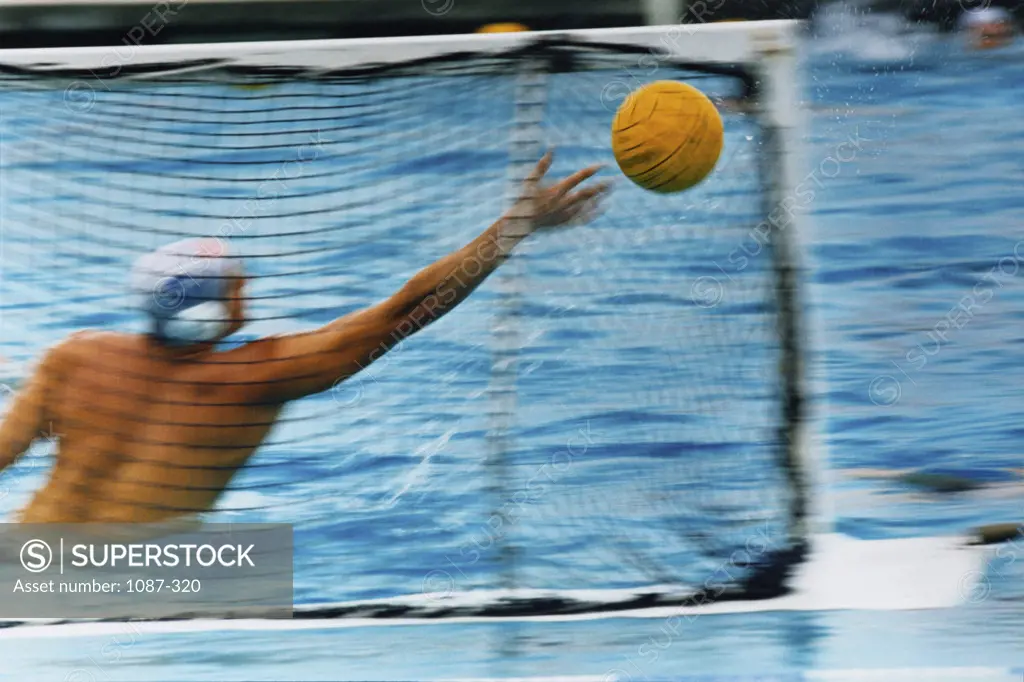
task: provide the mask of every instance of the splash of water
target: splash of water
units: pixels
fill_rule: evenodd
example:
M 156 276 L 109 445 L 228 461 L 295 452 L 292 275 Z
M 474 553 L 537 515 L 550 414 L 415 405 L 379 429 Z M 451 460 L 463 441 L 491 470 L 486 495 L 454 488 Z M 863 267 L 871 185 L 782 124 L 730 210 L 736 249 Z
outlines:
M 932 30 L 909 23 L 899 15 L 871 11 L 866 2 L 838 2 L 824 6 L 815 18 L 816 33 L 820 36 L 811 49 L 817 54 L 830 53 L 845 56 L 861 62 L 878 63 L 902 63 L 912 60 L 924 43 L 934 40 L 936 34 Z

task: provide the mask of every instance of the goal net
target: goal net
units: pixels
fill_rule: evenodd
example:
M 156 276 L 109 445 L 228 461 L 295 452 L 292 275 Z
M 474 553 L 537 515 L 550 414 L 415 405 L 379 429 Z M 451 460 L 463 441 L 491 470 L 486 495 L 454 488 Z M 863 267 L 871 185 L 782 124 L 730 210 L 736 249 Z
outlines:
M 724 115 L 726 138 L 720 165 L 702 185 L 679 195 L 648 194 L 621 177 L 603 215 L 591 225 L 533 237 L 466 303 L 343 385 L 292 405 L 252 461 L 233 478 L 210 520 L 295 523 L 295 595 L 299 613 L 315 615 L 548 614 L 779 595 L 803 553 L 813 509 L 803 433 L 804 408 L 795 215 L 785 200 L 796 187 L 793 25 L 787 21 L 734 25 L 360 41 L 139 48 L 128 61 L 107 49 L 8 52 L 0 58 L 3 354 L 20 361 L 81 328 L 141 330 L 125 288 L 125 272 L 137 256 L 185 236 L 220 237 L 247 260 L 251 321 L 238 340 L 308 330 L 390 295 L 419 269 L 469 241 L 505 211 L 518 182 L 548 146 L 556 149 L 552 179 L 599 161 L 617 176 L 609 142 L 611 117 L 628 92 L 653 80 L 685 80 L 711 96 Z M 0 503 L 11 512 L 45 479 L 54 454 L 42 444 L 6 473 L 13 493 Z

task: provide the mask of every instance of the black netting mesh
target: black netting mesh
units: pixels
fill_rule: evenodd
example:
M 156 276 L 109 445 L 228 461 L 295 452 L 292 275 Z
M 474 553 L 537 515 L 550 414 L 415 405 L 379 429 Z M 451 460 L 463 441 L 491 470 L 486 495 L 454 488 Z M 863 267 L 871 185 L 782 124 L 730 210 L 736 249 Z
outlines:
M 167 65 L 114 74 L 5 68 L 1 84 L 3 268 L 0 286 L 4 354 L 25 360 L 78 328 L 142 329 L 125 295 L 124 276 L 133 258 L 183 236 L 224 237 L 248 262 L 252 321 L 242 339 L 307 330 L 390 295 L 415 271 L 471 240 L 507 208 L 512 142 L 526 138 L 558 150 L 552 178 L 599 161 L 616 177 L 609 141 L 611 117 L 625 93 L 646 82 L 670 78 L 694 83 L 722 106 L 726 146 L 715 174 L 694 190 L 671 196 L 646 193 L 621 178 L 604 215 L 591 226 L 534 238 L 520 249 L 518 306 L 502 305 L 502 282 L 494 278 L 457 311 L 406 342 L 341 388 L 292 404 L 249 465 L 233 478 L 210 519 L 296 523 L 295 596 L 299 604 L 505 587 L 567 589 L 738 586 L 790 545 L 779 437 L 784 387 L 779 375 L 778 288 L 770 247 L 754 228 L 764 219 L 764 133 L 750 112 L 758 107 L 754 81 L 743 69 L 680 64 L 619 48 L 564 45 L 531 47 L 500 56 L 462 54 L 407 64 L 330 72 L 252 69 L 230 63 Z M 512 356 L 516 405 L 505 452 L 488 451 L 487 434 L 495 426 L 493 330 L 513 325 L 519 350 Z M 25 502 L 52 468 L 52 452 L 37 449 L 10 472 L 16 491 L 1 503 L 10 511 Z M 542 78 L 544 97 L 533 104 L 517 102 L 524 70 Z M 541 123 L 525 124 L 517 113 L 532 106 Z

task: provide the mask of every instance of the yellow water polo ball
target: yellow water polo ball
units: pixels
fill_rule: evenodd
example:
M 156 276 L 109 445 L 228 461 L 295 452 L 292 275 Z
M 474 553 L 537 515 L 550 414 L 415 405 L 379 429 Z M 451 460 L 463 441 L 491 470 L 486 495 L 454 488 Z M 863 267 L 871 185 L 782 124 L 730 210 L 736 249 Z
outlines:
M 502 33 L 525 32 L 529 31 L 529 28 L 523 24 L 514 22 L 502 22 L 500 23 L 493 23 L 482 26 L 476 30 L 477 33 Z
M 671 193 L 683 191 L 699 183 L 714 169 L 723 148 L 723 122 L 715 106 L 705 94 L 690 85 L 675 81 L 657 81 L 632 92 L 620 105 L 612 123 L 612 150 L 622 172 L 641 188 L 660 193 Z

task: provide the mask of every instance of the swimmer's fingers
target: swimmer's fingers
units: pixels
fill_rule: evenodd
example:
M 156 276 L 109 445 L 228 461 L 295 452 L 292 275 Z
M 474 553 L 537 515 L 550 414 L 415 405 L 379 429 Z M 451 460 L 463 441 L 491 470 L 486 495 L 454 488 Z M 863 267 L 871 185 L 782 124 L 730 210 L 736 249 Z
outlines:
M 553 160 L 553 150 L 548 150 L 542 158 L 538 162 L 525 181 L 527 186 L 535 185 L 541 181 L 549 170 Z
M 592 186 L 577 191 L 569 195 L 565 198 L 564 203 L 569 206 L 594 200 L 599 201 L 612 190 L 612 184 L 609 182 L 601 182 Z
M 554 152 L 548 151 L 535 167 L 524 184 L 524 193 L 510 216 L 520 218 L 529 217 L 535 227 L 555 227 L 578 223 L 587 220 L 597 212 L 599 199 L 610 190 L 610 184 L 606 182 L 576 190 L 580 185 L 602 170 L 602 165 L 593 165 L 578 171 L 552 185 L 542 187 L 539 183 L 551 167 Z
M 563 205 L 559 210 L 549 214 L 545 218 L 544 227 L 553 228 L 586 224 L 597 218 L 602 212 L 601 195 L 603 191 L 594 191 L 580 196 L 577 200 Z
M 576 172 L 559 182 L 553 187 L 552 191 L 556 199 L 564 197 L 573 189 L 594 175 L 601 170 L 603 166 L 599 165 L 594 165 Z
M 573 213 L 567 224 L 573 226 L 580 225 L 584 225 L 594 221 L 604 213 L 604 208 L 597 199 L 593 199 L 578 205 L 578 207 Z
M 560 223 L 568 225 L 578 225 L 590 222 L 602 212 L 602 200 L 611 191 L 611 183 L 604 182 L 575 192 L 562 200 L 563 206 L 561 210 L 565 217 Z

